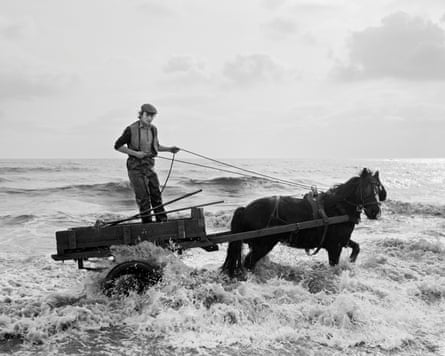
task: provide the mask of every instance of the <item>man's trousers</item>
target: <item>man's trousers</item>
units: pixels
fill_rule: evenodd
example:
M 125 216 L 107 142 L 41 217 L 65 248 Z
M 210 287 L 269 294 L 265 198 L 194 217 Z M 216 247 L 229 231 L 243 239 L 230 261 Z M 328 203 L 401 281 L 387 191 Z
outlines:
M 162 213 L 156 216 L 156 221 L 167 221 L 167 216 L 164 212 L 164 207 L 157 207 L 162 204 L 162 200 L 159 181 L 156 173 L 152 170 L 143 172 L 139 170 L 129 170 L 128 173 L 131 184 L 135 194 L 137 204 L 138 204 L 140 211 L 143 215 L 148 215 L 153 213 L 150 209 L 155 207 L 154 213 Z M 145 223 L 153 221 L 151 217 L 142 217 L 142 222 Z

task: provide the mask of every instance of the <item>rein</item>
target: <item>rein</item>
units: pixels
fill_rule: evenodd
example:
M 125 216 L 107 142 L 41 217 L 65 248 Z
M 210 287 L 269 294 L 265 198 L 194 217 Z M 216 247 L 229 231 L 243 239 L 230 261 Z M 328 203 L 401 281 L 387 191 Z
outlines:
M 321 249 L 323 245 L 327 234 L 328 226 L 328 217 L 325 212 L 323 207 L 322 206 L 319 210 L 320 215 L 321 214 L 324 224 L 323 230 L 323 234 L 319 245 L 315 251 L 311 253 L 306 248 L 306 253 L 311 256 L 313 256 L 317 254 Z
M 164 183 L 161 190 L 161 195 L 165 189 L 167 185 L 167 183 L 169 179 L 172 172 L 173 166 L 175 159 L 175 155 L 177 154 L 173 154 L 173 157 L 172 157 L 170 166 L 168 174 Z

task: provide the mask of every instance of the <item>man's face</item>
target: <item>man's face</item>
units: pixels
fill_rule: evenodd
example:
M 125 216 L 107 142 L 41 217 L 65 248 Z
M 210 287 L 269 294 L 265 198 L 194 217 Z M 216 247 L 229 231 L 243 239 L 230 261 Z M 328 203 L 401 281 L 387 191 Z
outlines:
M 143 124 L 148 125 L 153 121 L 155 115 L 150 113 L 144 112 L 142 112 L 141 118 L 140 118 L 143 123 Z

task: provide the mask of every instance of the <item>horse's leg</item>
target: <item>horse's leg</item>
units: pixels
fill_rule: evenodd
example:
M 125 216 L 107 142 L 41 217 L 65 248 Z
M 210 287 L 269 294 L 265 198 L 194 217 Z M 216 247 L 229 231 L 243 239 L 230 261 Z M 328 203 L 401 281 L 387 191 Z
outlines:
M 235 274 L 238 273 L 242 266 L 242 245 L 243 241 L 239 240 L 230 242 L 227 249 L 227 253 L 225 261 L 222 267 L 222 270 L 227 273 L 230 277 L 234 277 Z M 243 216 L 245 209 L 244 207 L 239 207 L 234 213 L 231 223 L 231 233 L 237 233 L 245 231 L 243 223 Z
M 360 251 L 360 247 L 359 244 L 352 240 L 349 240 L 347 247 L 348 247 L 352 248 L 352 252 L 350 256 L 350 262 L 355 262 Z
M 254 241 L 250 244 L 250 251 L 245 258 L 244 263 L 244 267 L 250 270 L 252 270 L 260 259 L 269 253 L 278 242 L 280 240 L 275 238 L 268 240 L 263 239 L 260 241 Z
M 327 249 L 329 260 L 329 264 L 332 266 L 338 265 L 340 256 L 342 250 L 342 246 L 338 244 L 335 244 L 328 247 L 330 248 Z

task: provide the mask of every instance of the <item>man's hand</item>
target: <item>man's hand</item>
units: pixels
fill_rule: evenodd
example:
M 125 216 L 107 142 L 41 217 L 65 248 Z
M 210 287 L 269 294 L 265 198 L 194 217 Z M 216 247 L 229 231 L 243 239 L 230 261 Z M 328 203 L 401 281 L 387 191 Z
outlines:
M 170 148 L 170 152 L 174 154 L 175 154 L 180 151 L 180 148 L 175 146 L 173 146 Z

